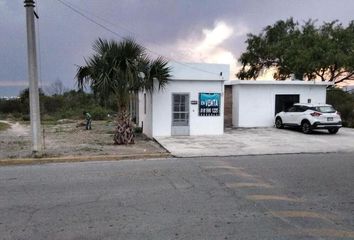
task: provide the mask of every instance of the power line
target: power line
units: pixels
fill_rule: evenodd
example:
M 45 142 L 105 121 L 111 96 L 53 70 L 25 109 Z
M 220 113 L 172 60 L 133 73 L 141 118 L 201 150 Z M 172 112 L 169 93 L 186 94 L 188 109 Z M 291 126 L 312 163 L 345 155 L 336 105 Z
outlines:
M 117 33 L 100 23 L 99 23 L 85 14 L 80 12 L 80 11 L 76 9 L 67 3 L 61 0 L 55 0 L 57 1 L 64 5 L 76 13 L 93 23 L 99 26 L 113 34 L 119 37 L 120 38 L 124 39 L 126 38 Z
M 126 39 L 126 37 L 125 37 L 106 26 L 98 22 L 86 14 L 81 11 L 85 11 L 84 10 L 80 10 L 67 2 L 66 2 L 62 0 L 55 0 L 57 1 L 73 11 L 89 21 L 95 24 L 109 32 L 117 36 L 122 39 Z M 171 57 L 167 57 L 161 54 L 146 47 L 144 47 L 146 50 L 155 55 L 164 57 L 165 58 L 176 63 L 191 69 L 210 74 L 220 77 L 219 73 L 211 72 L 195 67 L 189 65 L 181 62 Z M 90 15 L 92 15 L 104 22 L 108 23 L 117 27 L 119 27 L 115 25 L 106 20 L 101 17 L 96 16 L 92 14 Z M 123 27 L 120 27 L 129 32 L 135 35 L 139 35 Z
M 62 0 L 60 1 L 67 3 L 65 4 L 69 5 L 79 11 L 80 11 L 87 14 L 85 15 L 90 15 L 98 19 L 115 27 L 117 27 L 123 29 L 125 31 L 126 31 L 131 34 L 139 36 L 140 38 L 144 38 L 143 37 L 135 32 L 131 31 L 130 29 L 116 23 L 113 23 L 104 18 L 97 15 L 92 12 L 91 12 L 79 7 L 79 6 L 72 3 L 70 3 L 64 0 Z

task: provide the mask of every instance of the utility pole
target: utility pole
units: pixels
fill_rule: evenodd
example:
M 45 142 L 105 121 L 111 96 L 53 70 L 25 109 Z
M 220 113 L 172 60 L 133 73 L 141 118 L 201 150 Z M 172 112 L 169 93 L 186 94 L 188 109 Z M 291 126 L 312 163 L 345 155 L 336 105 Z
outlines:
M 29 89 L 30 109 L 31 132 L 32 136 L 32 153 L 36 155 L 38 154 L 40 155 L 42 151 L 42 144 L 41 129 L 40 116 L 39 99 L 38 76 L 37 63 L 36 40 L 34 18 L 34 8 L 35 4 L 34 0 L 24 0 L 24 6 L 26 9 L 27 40 L 28 58 Z

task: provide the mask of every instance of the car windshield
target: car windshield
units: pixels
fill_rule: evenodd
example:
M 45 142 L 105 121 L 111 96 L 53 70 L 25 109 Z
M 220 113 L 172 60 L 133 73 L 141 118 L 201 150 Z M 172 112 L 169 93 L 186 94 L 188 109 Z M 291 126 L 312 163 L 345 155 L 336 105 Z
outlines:
M 334 113 L 337 111 L 331 106 L 319 106 L 311 108 L 313 110 L 323 113 Z

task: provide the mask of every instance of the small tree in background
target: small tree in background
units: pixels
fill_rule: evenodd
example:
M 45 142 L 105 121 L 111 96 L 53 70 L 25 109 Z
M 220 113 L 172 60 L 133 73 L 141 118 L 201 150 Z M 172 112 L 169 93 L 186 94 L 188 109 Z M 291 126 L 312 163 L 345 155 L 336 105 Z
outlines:
M 50 95 L 63 95 L 64 93 L 69 91 L 69 89 L 65 87 L 61 80 L 59 79 L 57 79 L 47 87 L 45 88 L 45 92 Z
M 81 89 L 86 85 L 90 86 L 96 96 L 109 98 L 113 94 L 117 100 L 118 112 L 117 126 L 113 141 L 117 144 L 123 144 L 134 143 L 134 136 L 131 122 L 128 110 L 131 97 L 136 94 L 139 90 L 154 91 L 154 81 L 158 84 L 159 89 L 165 86 L 170 77 L 170 68 L 166 66 L 169 63 L 160 57 L 152 61 L 146 53 L 145 49 L 132 39 L 125 39 L 120 42 L 103 40 L 99 38 L 93 45 L 94 54 L 85 61 L 87 65 L 78 67 L 76 78 L 77 78 L 78 88 Z

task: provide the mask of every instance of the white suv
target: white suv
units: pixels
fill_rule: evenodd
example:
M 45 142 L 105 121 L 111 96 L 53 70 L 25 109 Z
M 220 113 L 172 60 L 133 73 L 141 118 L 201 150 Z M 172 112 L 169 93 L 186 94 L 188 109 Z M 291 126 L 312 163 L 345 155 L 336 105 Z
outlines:
M 291 108 L 286 111 L 279 112 L 275 117 L 275 124 L 276 128 L 283 128 L 284 126 L 295 127 L 301 127 L 302 132 L 306 134 L 311 133 L 313 129 L 327 129 L 330 134 L 335 134 L 342 126 L 342 121 L 340 115 L 331 105 L 325 104 L 304 104 L 296 103 Z

